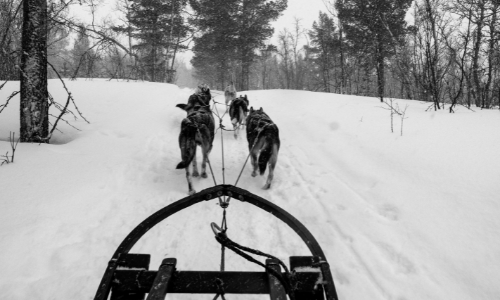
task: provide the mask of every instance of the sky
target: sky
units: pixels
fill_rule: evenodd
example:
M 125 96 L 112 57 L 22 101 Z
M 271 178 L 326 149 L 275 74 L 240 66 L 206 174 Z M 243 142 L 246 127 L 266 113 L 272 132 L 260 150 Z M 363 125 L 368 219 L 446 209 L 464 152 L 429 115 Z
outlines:
M 321 0 L 288 0 L 288 6 L 281 17 L 276 21 L 272 23 L 275 28 L 275 35 L 285 28 L 292 29 L 295 23 L 295 18 L 301 19 L 301 23 L 302 27 L 308 28 L 312 28 L 312 23 L 319 18 L 319 11 L 327 12 L 324 2 Z
M 217 130 L 210 159 L 216 183 L 234 184 L 239 174 L 243 170 L 237 186 L 268 200 L 292 214 L 312 233 L 324 251 L 332 272 L 339 299 L 401 300 L 420 299 L 488 300 L 500 298 L 500 256 L 500 157 L 499 110 L 471 110 L 458 106 L 453 114 L 448 113 L 448 106 L 439 111 L 428 110 L 429 103 L 395 99 L 393 105 L 407 108 L 404 121 L 396 116 L 392 133 L 390 112 L 375 98 L 288 90 L 244 91 L 254 109 L 262 107 L 278 127 L 281 144 L 271 189 L 263 190 L 267 175 L 252 177 L 250 164 L 245 165 L 248 149 L 245 130 L 236 140 L 230 131 Z M 163 83 L 77 79 L 66 83 L 80 110 L 90 123 L 68 117 L 72 127 L 61 121 L 50 144 L 18 144 L 14 161 L 0 167 L 0 299 L 19 300 L 92 299 L 112 254 L 128 233 L 143 220 L 163 207 L 187 196 L 188 189 L 184 170 L 174 169 L 181 159 L 178 141 L 180 123 L 186 115 L 176 104 L 185 103 L 194 90 Z M 211 221 L 220 224 L 223 212 L 213 199 L 185 209 L 152 229 L 132 249 L 133 253 L 152 254 L 150 269 L 157 270 L 164 257 L 177 257 L 179 270 L 219 270 L 221 253 L 210 226 Z M 288 256 L 308 255 L 309 251 L 297 235 L 272 215 L 249 204 L 232 199 L 227 211 L 228 236 L 238 243 L 273 255 L 288 263 Z M 19 135 L 19 98 L 17 94 L 0 116 L 0 154 L 11 152 L 9 130 Z M 263 271 L 260 267 L 226 250 L 226 271 Z M 51 95 L 61 103 L 68 97 L 60 81 L 51 78 L 48 82 Z M 194 189 L 200 191 L 215 184 L 210 173 L 208 178 L 193 178 Z M 4 99 L 19 88 L 19 81 L 11 81 L 0 92 L 0 99 Z M 213 294 L 197 297 L 168 295 L 167 299 L 213 299 Z M 230 295 L 226 299 L 239 300 L 270 299 L 266 296 L 244 297 Z M 215 102 L 224 103 L 224 95 L 218 91 L 211 91 Z M 232 128 L 229 116 L 224 114 L 221 125 Z M 218 103 L 213 109 L 222 113 L 226 107 Z M 52 105 L 51 114 L 58 114 Z

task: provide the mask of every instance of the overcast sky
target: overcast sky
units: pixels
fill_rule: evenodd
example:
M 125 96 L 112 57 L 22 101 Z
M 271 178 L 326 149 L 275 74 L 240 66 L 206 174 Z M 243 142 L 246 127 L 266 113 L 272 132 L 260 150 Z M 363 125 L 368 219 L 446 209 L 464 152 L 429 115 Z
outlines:
M 320 10 L 326 12 L 326 8 L 322 0 L 288 0 L 288 6 L 281 17 L 275 22 L 273 22 L 275 29 L 275 35 L 285 28 L 292 29 L 294 25 L 294 21 L 295 17 L 301 19 L 301 23 L 302 27 L 310 29 L 314 21 L 318 19 Z

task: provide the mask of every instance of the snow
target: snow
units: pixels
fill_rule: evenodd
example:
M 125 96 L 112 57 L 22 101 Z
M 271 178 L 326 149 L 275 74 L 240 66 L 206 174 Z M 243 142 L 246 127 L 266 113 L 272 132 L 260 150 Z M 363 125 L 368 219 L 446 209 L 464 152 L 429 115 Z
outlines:
M 266 177 L 252 178 L 248 163 L 237 185 L 269 200 L 291 213 L 309 229 L 323 248 L 331 267 L 340 299 L 496 299 L 500 297 L 500 196 L 500 116 L 498 111 L 457 109 L 456 113 L 426 111 L 429 103 L 395 99 L 401 108 L 408 104 L 403 137 L 399 133 L 399 119 L 395 119 L 395 134 L 390 131 L 390 113 L 374 98 L 286 90 L 246 91 L 253 108 L 263 107 L 280 129 L 281 147 L 273 185 L 270 190 L 262 190 Z M 14 163 L 0 166 L 0 299 L 92 299 L 109 260 L 117 246 L 134 227 L 154 212 L 188 194 L 184 170 L 174 169 L 181 158 L 177 139 L 181 120 L 186 114 L 174 104 L 185 103 L 192 91 L 169 84 L 78 79 L 66 83 L 89 124 L 80 119 L 72 122 L 81 132 L 60 121 L 62 133 L 54 131 L 53 144 L 18 144 Z M 153 254 L 150 269 L 157 269 L 164 257 L 176 257 L 181 270 L 219 270 L 220 246 L 214 239 L 210 224 L 222 220 L 222 210 L 213 199 L 177 213 L 148 232 L 131 252 Z M 292 230 L 271 215 L 247 203 L 232 200 L 227 212 L 229 237 L 238 243 L 275 255 L 285 261 L 292 255 L 309 255 L 308 249 Z M 245 132 L 235 141 L 232 132 L 223 132 L 226 183 L 234 184 L 248 154 Z M 0 116 L 0 154 L 10 152 L 9 131 L 19 133 L 19 99 L 17 95 Z M 221 131 L 217 131 L 210 158 L 217 183 L 222 183 Z M 231 253 L 226 254 L 226 270 L 261 270 L 257 266 Z M 62 83 L 49 79 L 49 92 L 61 102 L 66 98 Z M 5 99 L 19 87 L 19 82 L 9 82 L 0 92 L 0 99 Z M 194 187 L 198 191 L 214 185 L 210 176 L 206 179 L 194 179 Z M 203 299 L 207 297 L 168 295 L 168 299 Z M 268 299 L 264 296 L 247 297 L 231 295 L 227 299 Z M 226 114 L 222 123 L 228 128 L 233 128 Z M 217 102 L 224 103 L 222 93 L 215 94 Z

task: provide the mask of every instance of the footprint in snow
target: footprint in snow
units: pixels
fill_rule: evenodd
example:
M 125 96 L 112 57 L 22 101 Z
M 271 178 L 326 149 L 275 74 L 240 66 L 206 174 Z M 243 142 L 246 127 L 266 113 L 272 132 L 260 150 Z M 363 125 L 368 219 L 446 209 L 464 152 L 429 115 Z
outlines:
M 387 203 L 385 203 L 378 208 L 378 214 L 390 220 L 395 221 L 399 220 L 400 212 L 399 208 L 391 204 Z

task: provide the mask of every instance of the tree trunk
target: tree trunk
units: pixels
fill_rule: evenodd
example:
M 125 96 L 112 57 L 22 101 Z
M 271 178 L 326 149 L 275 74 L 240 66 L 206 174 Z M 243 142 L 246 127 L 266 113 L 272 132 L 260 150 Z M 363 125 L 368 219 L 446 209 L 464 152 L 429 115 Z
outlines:
M 474 87 L 475 91 L 474 91 L 473 95 L 475 95 L 475 103 L 477 107 L 481 107 L 481 100 L 482 96 L 481 89 L 481 84 L 479 72 L 479 61 L 480 51 L 482 39 L 482 32 L 484 17 L 484 4 L 482 0 L 480 0 L 478 6 L 479 11 L 480 9 L 480 15 L 477 23 L 476 40 L 474 45 L 473 62 L 473 73 Z
M 378 40 L 377 51 L 377 55 L 376 60 L 377 68 L 376 66 L 377 72 L 377 82 L 378 86 L 377 89 L 380 100 L 382 103 L 384 100 L 385 78 L 384 59 L 384 58 L 382 42 Z
M 49 133 L 48 110 L 47 69 L 47 4 L 46 0 L 24 0 L 23 7 L 22 49 L 21 64 L 21 74 L 20 129 L 20 138 L 21 142 L 49 143 L 47 139 Z
M 346 84 L 345 73 L 344 59 L 343 38 L 343 34 L 342 25 L 339 19 L 339 41 L 340 61 L 340 69 L 341 73 L 340 86 L 340 92 L 341 94 L 345 94 L 345 88 Z
M 495 37 L 496 33 L 495 26 L 497 22 L 497 11 L 499 3 L 495 2 L 492 8 L 492 12 L 490 24 L 490 37 L 488 49 L 488 65 L 487 82 L 484 89 L 483 100 L 482 108 L 490 108 L 491 106 L 490 88 L 493 76 L 493 70 L 495 50 L 495 44 L 496 40 Z

